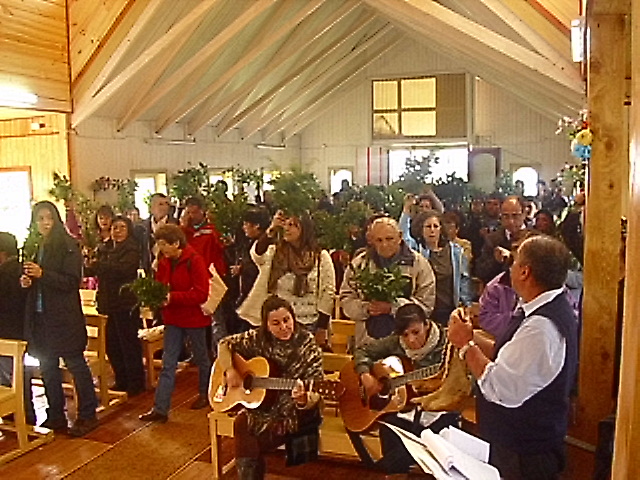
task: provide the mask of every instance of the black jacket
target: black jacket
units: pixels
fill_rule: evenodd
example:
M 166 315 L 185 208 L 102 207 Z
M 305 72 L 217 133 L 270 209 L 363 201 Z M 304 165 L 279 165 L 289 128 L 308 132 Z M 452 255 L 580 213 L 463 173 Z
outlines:
M 0 338 L 11 339 L 24 339 L 24 328 L 25 306 L 27 291 L 20 286 L 20 279 L 22 272 L 22 264 L 14 257 L 0 265 Z
M 114 312 L 128 311 L 134 308 L 137 303 L 137 297 L 127 288 L 121 288 L 126 284 L 132 282 L 136 279 L 141 257 L 140 250 L 135 238 L 131 236 L 123 242 L 115 244 L 110 241 L 106 243 L 98 250 L 96 265 L 86 270 L 98 276 L 97 308 L 100 313 L 108 315 Z
M 82 256 L 78 245 L 74 239 L 65 233 L 58 243 L 44 244 L 44 255 L 40 264 L 43 273 L 41 278 L 34 279 L 27 296 L 25 334 L 29 345 L 29 351 L 37 357 L 39 353 L 55 356 L 82 353 L 86 347 L 87 339 L 86 324 L 81 305 L 79 290 L 82 274 Z M 38 316 L 36 312 L 39 291 L 41 293 L 43 312 Z

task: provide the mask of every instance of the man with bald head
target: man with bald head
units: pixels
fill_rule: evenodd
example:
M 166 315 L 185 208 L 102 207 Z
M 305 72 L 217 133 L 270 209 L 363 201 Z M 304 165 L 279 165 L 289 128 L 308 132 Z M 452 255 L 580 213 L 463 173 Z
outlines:
M 391 334 L 394 329 L 393 316 L 398 307 L 410 302 L 418 304 L 424 309 L 427 317 L 431 314 L 435 301 L 435 276 L 427 260 L 420 254 L 410 249 L 402 239 L 402 234 L 397 222 L 389 217 L 377 218 L 371 225 L 367 234 L 369 245 L 367 249 L 355 257 L 345 272 L 340 292 L 340 305 L 347 316 L 356 322 L 356 346 L 361 346 L 372 338 L 382 338 Z M 402 296 L 391 303 L 366 299 L 358 287 L 355 277 L 357 272 L 364 268 L 372 271 L 397 266 L 409 282 L 407 290 Z
M 508 268 L 511 257 L 511 253 L 516 245 L 525 237 L 528 230 L 525 224 L 525 216 L 524 207 L 521 198 L 517 196 L 509 196 L 502 203 L 500 209 L 500 228 L 486 236 L 484 245 L 480 256 L 476 262 L 475 275 L 482 280 L 485 284 Z

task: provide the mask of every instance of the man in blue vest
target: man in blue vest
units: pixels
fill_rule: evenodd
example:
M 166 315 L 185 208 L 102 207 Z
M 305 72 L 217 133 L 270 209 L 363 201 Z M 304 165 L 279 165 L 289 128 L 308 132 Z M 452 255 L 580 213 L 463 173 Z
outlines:
M 520 305 L 516 310 L 505 333 L 494 345 L 473 336 L 472 325 L 465 321 L 459 308 L 452 314 L 448 332 L 449 340 L 456 346 L 478 383 L 477 411 L 480 434 L 491 443 L 490 462 L 499 469 L 505 480 L 546 480 L 557 479 L 565 464 L 564 439 L 567 431 L 569 407 L 569 393 L 574 380 L 577 362 L 577 320 L 563 290 L 569 264 L 569 252 L 559 240 L 540 235 L 525 240 L 518 249 L 510 270 L 513 287 L 520 297 Z

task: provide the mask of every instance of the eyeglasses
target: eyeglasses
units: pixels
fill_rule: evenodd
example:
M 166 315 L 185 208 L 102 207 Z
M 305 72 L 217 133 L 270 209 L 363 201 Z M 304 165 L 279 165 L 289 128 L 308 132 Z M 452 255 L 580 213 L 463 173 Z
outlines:
M 501 214 L 501 218 L 505 220 L 516 220 L 522 217 L 523 213 L 521 211 L 520 213 L 506 214 Z

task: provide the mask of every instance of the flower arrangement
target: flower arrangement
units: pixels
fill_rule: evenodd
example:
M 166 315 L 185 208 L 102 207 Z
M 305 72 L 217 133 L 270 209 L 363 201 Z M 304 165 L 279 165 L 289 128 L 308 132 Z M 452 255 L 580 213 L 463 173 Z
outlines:
M 593 141 L 593 133 L 590 128 L 590 125 L 587 119 L 587 110 L 582 110 L 578 118 L 573 118 L 565 116 L 558 121 L 558 127 L 555 133 L 558 134 L 565 132 L 568 137 L 571 141 L 570 147 L 572 155 L 583 160 L 589 160 L 591 156 L 591 145 Z
M 361 268 L 355 269 L 355 274 L 354 278 L 357 288 L 362 294 L 365 299 L 371 301 L 378 301 L 392 303 L 398 298 L 403 296 L 409 284 L 410 279 L 402 275 L 400 267 L 396 265 L 391 267 L 380 269 L 371 270 L 366 264 Z
M 158 311 L 165 301 L 169 292 L 169 286 L 150 277 L 142 277 L 122 286 L 121 289 L 127 288 L 133 292 L 137 297 L 139 306 L 148 308 L 154 311 Z

